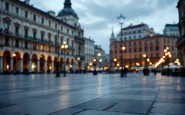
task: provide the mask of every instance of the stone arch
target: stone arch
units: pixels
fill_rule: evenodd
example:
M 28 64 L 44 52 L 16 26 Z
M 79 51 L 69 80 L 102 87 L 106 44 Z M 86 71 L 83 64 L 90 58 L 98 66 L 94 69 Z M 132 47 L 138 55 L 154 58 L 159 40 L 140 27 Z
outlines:
M 11 52 L 7 50 L 3 52 L 3 71 L 7 73 L 11 72 Z
M 19 52 L 15 52 L 13 55 L 13 70 L 15 71 L 19 71 L 20 73 L 21 70 L 21 66 L 23 65 L 20 65 L 21 58 L 21 54 Z
M 37 64 L 38 58 L 37 54 L 33 54 L 32 57 L 32 62 L 31 69 L 32 67 L 32 72 L 37 72 L 37 67 L 38 69 Z
M 66 71 L 69 71 L 70 69 L 70 64 L 71 66 L 70 62 L 70 59 L 68 57 L 66 60 Z
M 63 72 L 64 64 L 64 58 L 62 58 L 64 57 L 60 58 L 60 70 L 62 70 Z
M 52 57 L 50 56 L 48 56 L 47 61 L 47 70 L 49 74 L 51 72 L 53 67 L 52 66 Z
M 45 72 L 45 56 L 44 55 L 40 55 L 40 72 L 43 73 Z
M 56 66 L 58 62 L 58 57 L 55 57 L 54 60 L 54 72 L 56 72 L 57 71 Z
M 29 70 L 30 67 L 31 69 L 31 65 L 29 65 L 30 55 L 28 53 L 24 53 L 23 58 L 23 72 L 28 72 Z

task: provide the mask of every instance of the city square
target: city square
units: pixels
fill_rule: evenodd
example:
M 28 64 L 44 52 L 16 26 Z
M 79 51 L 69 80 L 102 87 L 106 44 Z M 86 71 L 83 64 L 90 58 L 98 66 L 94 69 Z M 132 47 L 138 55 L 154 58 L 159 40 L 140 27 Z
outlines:
M 149 76 L 144 76 L 140 73 L 128 73 L 128 77 L 122 77 L 118 74 L 98 74 L 97 76 L 93 76 L 90 72 L 90 74 L 79 74 L 75 75 L 71 74 L 67 74 L 67 77 L 56 78 L 54 74 L 34 75 L 13 75 L 1 76 L 0 81 L 0 115 L 47 115 L 45 114 L 53 115 L 118 115 L 180 115 L 184 115 L 185 109 L 185 90 L 184 86 L 185 82 L 185 78 L 179 77 L 172 77 L 162 76 L 158 73 L 155 77 L 152 72 Z
M 185 0 L 93 0 L 87 1 L 85 0 L 57 0 L 53 1 L 49 0 L 41 1 L 43 0 L 0 0 L 0 115 L 184 115 L 185 113 L 185 14 Z

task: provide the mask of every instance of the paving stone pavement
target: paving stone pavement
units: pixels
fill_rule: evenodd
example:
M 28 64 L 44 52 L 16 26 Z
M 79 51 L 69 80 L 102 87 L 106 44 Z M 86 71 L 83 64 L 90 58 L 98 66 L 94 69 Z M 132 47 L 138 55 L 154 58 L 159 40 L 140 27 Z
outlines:
M 185 78 L 179 77 L 173 77 L 161 76 L 160 74 L 147 76 L 143 76 L 142 74 L 129 73 L 127 77 L 121 78 L 119 74 L 101 74 L 94 76 L 91 74 L 69 74 L 65 77 L 56 78 L 54 74 L 32 75 L 0 75 L 0 115 L 185 115 Z

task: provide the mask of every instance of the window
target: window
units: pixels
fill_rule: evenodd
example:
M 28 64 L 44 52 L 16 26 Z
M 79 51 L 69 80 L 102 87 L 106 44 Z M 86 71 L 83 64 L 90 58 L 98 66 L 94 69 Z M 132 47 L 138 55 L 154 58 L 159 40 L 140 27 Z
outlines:
M 150 47 L 150 51 L 153 51 L 153 47 Z
M 142 48 L 140 46 L 139 51 L 140 52 L 142 52 Z
M 147 46 L 146 48 L 145 46 L 145 52 L 149 51 L 148 50 Z
M 5 10 L 8 11 L 9 11 L 9 3 L 6 2 L 5 5 Z
M 28 49 L 28 42 L 25 42 L 25 49 Z
M 15 35 L 18 36 L 19 34 L 19 27 L 17 26 L 15 26 Z
M 150 44 L 153 44 L 153 40 L 150 40 Z
M 139 45 L 142 45 L 142 43 L 143 42 L 139 41 Z
M 135 47 L 137 45 L 135 41 L 134 44 Z
M 166 43 L 166 39 L 164 39 L 164 43 Z
M 34 43 L 33 46 L 33 50 L 36 50 L 36 43 Z
M 19 45 L 19 40 L 16 40 L 15 48 L 16 46 L 18 49 Z
M 135 49 L 134 47 L 134 53 L 138 52 L 137 51 L 136 47 Z
M 55 29 L 57 29 L 57 24 L 55 24 Z
M 67 33 L 69 33 L 69 30 L 67 28 Z
M 132 49 L 130 47 L 129 49 L 129 53 L 132 53 Z
M 9 30 L 9 23 L 5 22 L 4 25 L 5 32 L 8 32 Z
M 133 37 L 129 36 L 129 40 L 133 39 L 131 38 Z
M 63 33 L 63 26 L 61 26 L 61 30 Z
M 37 22 L 36 21 L 36 15 L 34 13 L 33 17 L 33 21 Z
M 29 29 L 25 28 L 25 38 L 28 38 L 28 30 Z
M 9 38 L 5 37 L 5 46 L 9 46 Z
M 57 44 L 58 38 L 57 40 L 57 36 L 55 36 L 55 44 Z
M 33 31 L 33 38 L 36 39 L 36 31 Z
M 51 27 L 51 21 L 48 21 L 48 26 Z
M 141 33 L 141 30 L 138 30 L 138 33 Z
M 49 32 L 48 37 L 48 42 L 52 41 L 51 40 L 51 34 Z
M 139 38 L 141 38 L 141 35 L 139 35 Z
M 159 46 L 156 46 L 156 51 L 159 51 Z
M 129 44 L 130 47 L 132 45 L 130 41 Z
M 145 41 L 145 44 L 148 44 L 148 41 Z
M 42 31 L 41 36 L 41 41 L 44 41 L 44 33 Z
M 28 13 L 29 12 L 25 11 L 25 18 L 28 18 Z
M 156 44 L 158 44 L 159 43 L 157 38 L 156 40 Z
M 127 32 L 125 32 L 125 35 L 127 35 Z
M 44 24 L 44 18 L 41 19 L 41 24 L 45 25 Z
M 127 40 L 127 37 L 124 37 L 124 40 Z
M 136 34 L 136 31 L 133 31 L 133 34 Z
M 134 36 L 134 39 L 136 39 L 136 36 Z
M 16 7 L 16 14 L 19 15 L 19 9 L 20 8 Z

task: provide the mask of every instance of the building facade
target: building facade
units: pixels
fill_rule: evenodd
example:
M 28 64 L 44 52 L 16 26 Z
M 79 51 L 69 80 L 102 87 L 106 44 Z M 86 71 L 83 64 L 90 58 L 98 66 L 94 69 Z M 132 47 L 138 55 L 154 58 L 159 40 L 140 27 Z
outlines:
M 64 4 L 64 8 L 56 16 L 54 11 L 45 12 L 41 10 L 36 8 L 32 4 L 31 6 L 29 0 L 24 1 L 14 0 L 1 0 L 0 3 L 0 72 L 10 72 L 14 71 L 21 72 L 38 72 L 42 73 L 51 72 L 56 72 L 56 65 L 59 60 L 60 62 L 60 70 L 62 71 L 64 67 L 63 65 L 65 60 L 67 70 L 84 69 L 84 62 L 85 58 L 84 53 L 84 32 L 79 23 L 78 22 L 79 19 L 77 15 L 74 11 L 71 6 L 72 5 L 70 0 L 65 0 Z M 68 45 L 68 50 L 64 61 L 64 53 L 60 48 L 61 44 L 65 41 Z M 80 56 L 81 60 L 79 63 L 77 60 Z
M 142 38 L 146 36 L 150 36 L 152 34 L 153 36 L 154 32 L 154 29 L 152 28 L 148 28 L 150 27 L 146 24 L 141 23 L 143 24 L 133 25 L 131 23 L 131 25 L 125 28 L 124 29 L 123 27 L 118 35 L 117 40 L 120 40 L 118 41 L 123 40 L 123 41 L 126 40 L 133 40 Z
M 88 65 L 91 63 L 92 63 L 92 62 L 94 58 L 94 54 L 95 56 L 94 52 L 95 54 L 94 47 L 94 42 L 95 44 L 94 40 L 93 40 L 89 38 L 85 38 L 85 47 L 84 45 L 85 49 L 85 64 Z
M 179 12 L 179 24 L 178 24 L 180 35 L 179 39 L 177 41 L 177 45 L 180 57 L 181 64 L 185 67 L 185 1 L 183 0 L 179 0 L 177 7 Z
M 178 25 L 176 24 L 166 24 L 163 32 L 164 32 L 164 35 L 169 36 L 179 37 L 179 32 Z
M 164 50 L 166 47 L 170 47 L 169 48 L 170 53 L 171 51 L 172 57 L 169 62 L 173 62 L 177 58 L 177 54 L 176 43 L 177 38 L 173 37 L 166 36 L 160 35 L 154 35 L 152 36 L 145 37 L 138 39 L 134 40 L 130 40 L 118 41 L 112 37 L 111 38 L 110 51 L 111 57 L 110 62 L 111 60 L 111 67 L 119 66 L 121 65 L 121 61 L 123 61 L 123 64 L 127 67 L 132 68 L 130 67 L 140 66 L 151 65 L 155 66 L 155 65 L 164 54 Z M 126 49 L 122 55 L 122 49 L 123 45 Z M 143 54 L 146 54 L 147 57 L 145 58 L 144 59 Z M 146 58 L 150 60 L 148 63 L 146 60 Z

